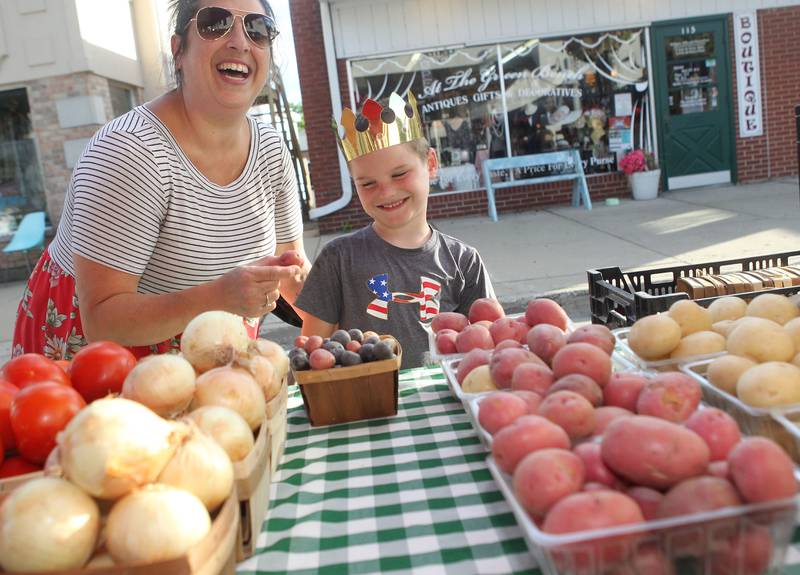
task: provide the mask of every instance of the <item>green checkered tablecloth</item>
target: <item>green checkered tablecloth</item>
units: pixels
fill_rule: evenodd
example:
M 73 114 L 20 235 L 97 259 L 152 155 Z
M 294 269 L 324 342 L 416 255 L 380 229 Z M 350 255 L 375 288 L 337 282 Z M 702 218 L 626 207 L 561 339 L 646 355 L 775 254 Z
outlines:
M 309 427 L 298 389 L 290 396 L 288 436 L 282 466 L 273 481 L 269 514 L 258 537 L 256 555 L 236 566 L 239 574 L 373 573 L 470 574 L 539 573 L 511 510 L 493 481 L 485 462 L 487 455 L 459 401 L 452 396 L 440 368 L 424 368 L 401 372 L 399 410 L 397 417 L 318 428 Z M 800 575 L 800 539 L 797 532 L 788 554 L 786 573 Z

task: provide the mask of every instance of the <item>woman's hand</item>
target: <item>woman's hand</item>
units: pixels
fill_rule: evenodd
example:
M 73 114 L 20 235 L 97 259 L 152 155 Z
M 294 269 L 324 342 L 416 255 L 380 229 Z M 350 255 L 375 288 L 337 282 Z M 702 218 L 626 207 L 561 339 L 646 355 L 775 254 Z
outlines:
M 217 280 L 219 297 L 219 308 L 246 317 L 261 317 L 275 308 L 275 303 L 280 295 L 281 281 L 291 283 L 297 282 L 298 278 L 304 275 L 303 269 L 297 265 L 288 265 L 281 263 L 281 258 L 276 256 L 268 256 L 236 268 L 225 274 Z

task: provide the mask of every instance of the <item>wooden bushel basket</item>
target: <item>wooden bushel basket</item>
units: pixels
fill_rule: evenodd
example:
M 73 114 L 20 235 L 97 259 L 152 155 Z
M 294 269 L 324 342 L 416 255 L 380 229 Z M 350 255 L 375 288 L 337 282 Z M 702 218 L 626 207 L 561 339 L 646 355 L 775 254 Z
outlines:
M 53 575 L 231 575 L 235 574 L 236 556 L 236 542 L 239 531 L 239 506 L 235 488 L 214 517 L 211 528 L 207 535 L 184 555 L 175 559 L 155 563 L 139 564 L 132 563 L 108 567 L 86 568 L 49 572 Z M 13 575 L 42 575 L 40 574 L 14 572 Z M 4 496 L 0 496 L 1 503 Z
M 309 420 L 312 426 L 321 426 L 396 415 L 398 403 L 398 378 L 402 357 L 402 349 L 398 342 L 396 358 L 371 362 L 348 367 L 340 367 L 323 370 L 312 370 L 293 372 L 294 380 L 299 384 Z M 385 339 L 391 336 L 381 336 Z

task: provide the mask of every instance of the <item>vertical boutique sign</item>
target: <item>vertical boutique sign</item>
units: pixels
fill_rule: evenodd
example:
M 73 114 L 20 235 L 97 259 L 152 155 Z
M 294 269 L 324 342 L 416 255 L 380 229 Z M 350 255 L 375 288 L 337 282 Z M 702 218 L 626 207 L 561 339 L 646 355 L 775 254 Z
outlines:
M 734 24 L 739 115 L 739 131 L 742 138 L 761 136 L 763 132 L 763 124 L 760 71 L 759 38 L 756 11 L 736 12 L 734 16 Z

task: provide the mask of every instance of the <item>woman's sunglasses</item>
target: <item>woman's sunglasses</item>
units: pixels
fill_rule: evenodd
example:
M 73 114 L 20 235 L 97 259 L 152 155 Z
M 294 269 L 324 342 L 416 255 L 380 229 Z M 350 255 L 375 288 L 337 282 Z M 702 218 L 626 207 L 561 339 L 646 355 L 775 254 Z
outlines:
M 278 34 L 274 19 L 270 16 L 258 13 L 251 13 L 212 6 L 208 6 L 200 9 L 192 19 L 186 24 L 187 28 L 194 20 L 198 34 L 202 39 L 210 41 L 217 40 L 228 34 L 235 24 L 236 18 L 241 18 L 246 35 L 253 44 L 260 48 L 264 48 L 270 45 Z

